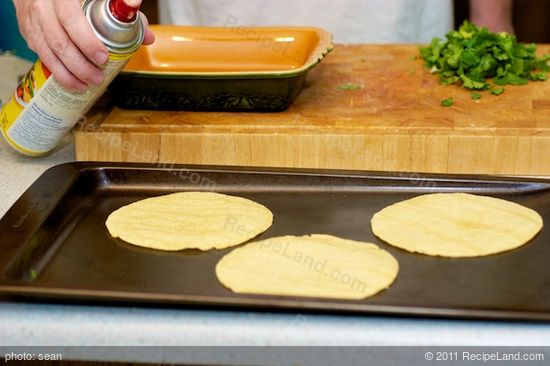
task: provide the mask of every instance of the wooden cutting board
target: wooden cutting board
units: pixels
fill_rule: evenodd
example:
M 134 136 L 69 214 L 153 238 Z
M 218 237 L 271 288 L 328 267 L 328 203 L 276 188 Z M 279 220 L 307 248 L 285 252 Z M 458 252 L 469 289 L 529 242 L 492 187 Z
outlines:
M 134 111 L 105 107 L 96 109 L 75 131 L 76 156 L 78 160 L 87 160 L 158 163 L 160 167 L 179 163 L 250 166 L 350 169 L 415 172 L 550 175 L 550 82 L 534 82 L 524 86 L 507 86 L 504 94 L 498 97 L 483 92 L 481 101 L 472 101 L 470 92 L 459 87 L 439 85 L 437 77 L 424 69 L 416 46 L 397 46 L 358 45 L 354 46 L 338 46 L 309 74 L 305 88 L 295 102 L 287 111 L 276 113 L 238 113 Z M 454 97 L 454 105 L 448 109 L 439 105 L 441 100 Z M 346 83 L 359 84 L 359 90 L 343 90 Z M 550 52 L 550 45 L 539 46 L 540 54 Z

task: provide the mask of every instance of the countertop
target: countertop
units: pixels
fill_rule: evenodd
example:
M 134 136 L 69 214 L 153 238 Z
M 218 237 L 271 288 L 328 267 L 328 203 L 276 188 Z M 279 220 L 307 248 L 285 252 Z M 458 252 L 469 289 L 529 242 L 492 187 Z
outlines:
M 444 345 L 479 346 L 548 346 L 550 338 L 550 323 L 429 319 L 370 316 L 342 316 L 332 315 L 200 310 L 117 306 L 67 305 L 5 301 L 0 301 L 0 345 L 7 346 L 136 346 L 140 345 L 159 346 L 342 346 Z M 0 216 L 2 216 L 35 179 L 49 167 L 74 160 L 73 143 L 69 136 L 61 148 L 46 158 L 27 158 L 14 153 L 3 140 L 0 144 Z M 0 60 L 0 81 L 16 74 L 27 67 L 21 60 L 3 56 Z M 106 354 L 104 358 L 129 360 L 133 357 L 130 353 L 125 357 Z M 162 361 L 162 357 L 152 349 L 150 357 Z M 0 96 L 6 98 L 6 87 L 13 82 L 4 84 L 4 89 L 0 91 Z M 87 359 L 93 358 L 94 351 L 90 350 Z M 231 362 L 226 359 L 218 362 Z

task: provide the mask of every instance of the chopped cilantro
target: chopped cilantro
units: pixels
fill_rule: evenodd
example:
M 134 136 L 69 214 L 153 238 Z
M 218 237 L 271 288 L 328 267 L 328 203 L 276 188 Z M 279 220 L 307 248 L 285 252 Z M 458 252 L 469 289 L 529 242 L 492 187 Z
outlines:
M 441 101 L 441 106 L 445 107 L 449 107 L 453 105 L 454 103 L 454 101 L 452 97 L 445 99 Z
M 481 94 L 477 93 L 472 93 L 471 95 L 471 99 L 474 100 L 478 100 L 482 98 Z
M 355 83 L 345 83 L 338 88 L 341 90 L 347 90 L 345 91 L 352 90 L 358 90 L 362 88 L 363 87 L 359 84 Z
M 504 92 L 504 88 L 494 88 L 490 90 L 490 93 L 497 96 L 503 94 Z
M 435 37 L 429 46 L 420 49 L 420 54 L 424 61 L 427 68 L 437 73 L 442 84 L 446 85 L 457 83 L 470 90 L 486 90 L 492 87 L 488 79 L 492 79 L 492 83 L 502 86 L 507 84 L 522 85 L 532 81 L 543 81 L 548 79 L 547 74 L 550 70 L 550 53 L 537 59 L 536 52 L 536 45 L 519 43 L 514 36 L 506 33 L 492 33 L 486 28 L 479 27 L 466 21 L 459 29 L 448 33 L 445 41 Z

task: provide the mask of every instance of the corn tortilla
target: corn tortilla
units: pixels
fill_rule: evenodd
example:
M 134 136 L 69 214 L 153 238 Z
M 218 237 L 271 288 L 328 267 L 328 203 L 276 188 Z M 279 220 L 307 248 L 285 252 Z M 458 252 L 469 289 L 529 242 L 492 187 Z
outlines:
M 462 193 L 438 193 L 424 195 L 400 202 L 385 208 L 374 215 L 371 221 L 373 231 L 376 236 L 394 246 L 411 252 L 444 257 L 477 257 L 495 254 L 515 249 L 529 242 L 543 227 L 542 217 L 535 211 L 516 203 L 491 197 Z
M 397 260 L 388 252 L 371 243 L 348 240 L 328 235 L 315 234 L 307 236 L 284 236 L 251 243 L 236 249 L 222 258 L 216 266 L 216 275 L 222 284 L 236 293 L 332 298 L 356 300 L 371 296 L 389 287 L 397 277 L 399 266 Z
M 206 250 L 225 248 L 243 243 L 268 229 L 272 225 L 273 216 L 269 209 L 260 204 L 245 198 L 209 192 L 181 192 L 162 196 L 144 199 L 120 208 L 109 215 L 106 225 L 112 236 L 138 246 L 167 251 L 176 251 L 186 249 L 194 249 Z

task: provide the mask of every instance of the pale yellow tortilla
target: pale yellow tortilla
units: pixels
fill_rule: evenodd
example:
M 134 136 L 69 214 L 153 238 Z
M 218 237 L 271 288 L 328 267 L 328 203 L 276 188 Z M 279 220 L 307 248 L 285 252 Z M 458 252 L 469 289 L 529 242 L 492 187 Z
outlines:
M 373 295 L 389 287 L 397 276 L 399 266 L 397 260 L 389 253 L 373 244 L 349 240 L 327 235 L 312 235 L 303 237 L 289 236 L 278 237 L 251 243 L 236 249 L 222 258 L 216 266 L 216 274 L 221 284 L 238 293 L 314 297 L 346 299 L 362 299 Z
M 196 249 L 205 250 L 225 248 L 243 243 L 263 232 L 271 226 L 273 219 L 273 215 L 265 206 L 244 198 L 209 192 L 182 192 L 141 200 L 123 207 L 111 213 L 106 222 L 107 227 L 111 235 L 134 245 L 160 250 L 175 251 L 186 249 Z
M 394 204 L 375 214 L 371 222 L 373 231 L 375 235 L 390 244 L 405 250 L 434 256 L 451 257 L 479 257 L 508 251 L 519 247 L 530 241 L 543 227 L 542 217 L 533 210 L 512 202 L 490 197 L 461 193 L 439 193 L 420 196 Z

